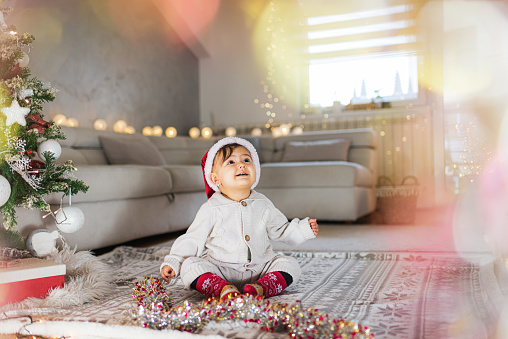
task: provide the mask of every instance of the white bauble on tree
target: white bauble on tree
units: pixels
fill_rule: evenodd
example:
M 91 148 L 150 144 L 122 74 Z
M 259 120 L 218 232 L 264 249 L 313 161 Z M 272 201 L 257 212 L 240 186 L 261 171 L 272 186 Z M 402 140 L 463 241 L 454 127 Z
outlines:
M 7 179 L 3 176 L 0 175 L 0 206 L 3 206 L 8 200 L 10 196 L 11 192 L 11 186 Z
M 29 252 L 34 256 L 39 257 L 43 257 L 49 255 L 56 247 L 56 239 L 59 239 L 58 231 L 49 232 L 48 230 L 43 229 L 39 229 L 30 233 L 26 240 L 26 246 Z
M 83 212 L 79 208 L 72 206 L 68 206 L 63 208 L 56 213 L 56 223 L 59 230 L 65 233 L 73 233 L 81 229 L 85 221 L 85 217 Z
M 4 15 L 2 11 L 0 11 L 0 31 L 2 31 L 8 28 L 8 26 L 5 21 L 4 19 Z
M 56 160 L 61 154 L 62 149 L 60 145 L 57 141 L 50 139 L 45 141 L 41 142 L 38 148 L 38 153 L 39 157 L 43 160 L 45 159 L 44 154 L 44 153 L 48 152 L 53 153 L 53 154 Z
M 27 54 L 23 52 L 23 56 L 19 59 L 16 61 L 19 63 L 19 67 L 27 67 L 29 63 L 29 58 L 28 54 Z

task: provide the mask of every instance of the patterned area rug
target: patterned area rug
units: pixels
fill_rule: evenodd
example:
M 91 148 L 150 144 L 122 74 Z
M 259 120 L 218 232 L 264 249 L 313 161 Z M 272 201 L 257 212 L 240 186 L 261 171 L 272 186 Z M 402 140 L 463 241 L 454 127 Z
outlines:
M 313 307 L 334 317 L 358 322 L 371 328 L 378 338 L 446 338 L 471 337 L 480 338 L 489 337 L 494 333 L 504 297 L 495 275 L 492 257 L 486 253 L 470 253 L 460 256 L 450 252 L 381 252 L 359 253 L 288 252 L 284 254 L 296 257 L 302 268 L 302 278 L 278 296 L 269 300 L 288 303 L 300 300 L 305 307 Z M 70 321 L 88 321 L 111 325 L 121 324 L 125 318 L 122 313 L 132 307 L 131 292 L 136 282 L 148 274 L 158 276 L 159 266 L 165 254 L 169 253 L 169 247 L 152 247 L 148 248 L 118 247 L 113 251 L 101 256 L 101 260 L 109 265 L 115 281 L 114 288 L 105 300 L 70 309 L 37 309 L 9 312 L 8 316 L 29 314 L 35 318 Z M 266 333 L 254 328 L 243 328 L 233 324 L 208 327 L 203 334 L 214 334 L 229 338 L 288 338 L 284 333 Z M 176 279 L 166 286 L 171 291 L 174 302 L 179 303 L 187 300 L 193 303 L 201 302 L 202 298 L 198 292 L 185 290 L 180 280 Z

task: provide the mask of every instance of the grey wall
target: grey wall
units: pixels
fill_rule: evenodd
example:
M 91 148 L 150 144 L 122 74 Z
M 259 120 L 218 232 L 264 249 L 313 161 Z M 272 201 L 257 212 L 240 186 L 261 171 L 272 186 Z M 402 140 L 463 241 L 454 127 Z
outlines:
M 48 120 L 58 113 L 77 118 L 81 127 L 92 127 L 94 119 L 101 118 L 107 120 L 109 130 L 115 121 L 123 118 L 139 132 L 145 126 L 160 125 L 164 128 L 171 126 L 176 127 L 181 135 L 186 134 L 189 128 L 199 124 L 199 85 L 198 60 L 179 40 L 175 33 L 150 1 L 142 0 L 19 0 L 10 3 L 15 8 L 6 18 L 7 24 L 15 24 L 19 33 L 27 32 L 33 34 L 36 39 L 29 53 L 31 74 L 44 82 L 49 82 L 60 91 L 54 102 L 46 104 L 43 113 Z
M 261 81 L 265 81 L 268 73 L 266 29 L 271 8 L 270 1 L 232 0 L 222 0 L 216 18 L 207 28 L 205 40 L 210 57 L 200 60 L 200 83 L 201 121 L 202 125 L 222 127 L 242 125 L 252 123 L 264 123 L 268 120 L 265 109 L 254 103 L 254 99 L 260 99 L 262 104 L 268 100 Z M 274 86 L 275 96 L 285 95 L 285 100 L 271 110 L 277 113 L 277 118 L 283 121 L 288 120 L 290 116 L 298 117 L 301 108 L 299 86 L 298 81 L 294 78 L 297 74 L 293 69 L 287 72 L 278 64 L 274 73 L 292 75 L 285 80 L 286 93 L 280 92 L 282 81 L 278 86 Z M 295 18 L 294 11 L 284 7 L 288 11 L 280 11 L 290 18 Z M 278 5 L 296 3 L 292 1 L 282 2 L 278 1 Z M 287 106 L 286 110 L 281 109 L 282 104 Z M 298 5 L 293 7 L 298 10 Z

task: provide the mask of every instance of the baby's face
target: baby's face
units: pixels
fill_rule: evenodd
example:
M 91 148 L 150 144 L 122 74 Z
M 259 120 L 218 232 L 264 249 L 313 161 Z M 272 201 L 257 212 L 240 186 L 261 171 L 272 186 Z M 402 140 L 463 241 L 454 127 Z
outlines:
M 249 192 L 256 179 L 256 170 L 249 151 L 244 146 L 238 146 L 233 151 L 231 155 L 226 159 L 217 159 L 217 163 L 213 166 L 212 173 L 215 174 L 220 185 L 217 185 L 222 193 L 228 194 L 228 191 L 235 190 L 235 191 L 242 190 Z

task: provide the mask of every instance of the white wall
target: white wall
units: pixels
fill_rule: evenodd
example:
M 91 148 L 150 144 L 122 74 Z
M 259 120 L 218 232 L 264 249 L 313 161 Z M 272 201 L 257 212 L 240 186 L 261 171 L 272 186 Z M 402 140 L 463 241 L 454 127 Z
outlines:
M 199 60 L 200 88 L 200 117 L 202 125 L 212 126 L 212 114 L 215 119 L 215 123 L 219 125 L 226 124 L 240 124 L 258 117 L 263 118 L 262 113 L 253 102 L 256 96 L 262 95 L 259 75 L 261 70 L 256 66 L 255 55 L 251 43 L 251 27 L 246 21 L 244 15 L 239 5 L 243 0 L 237 1 L 224 0 L 215 19 L 207 30 L 207 50 L 210 56 Z

